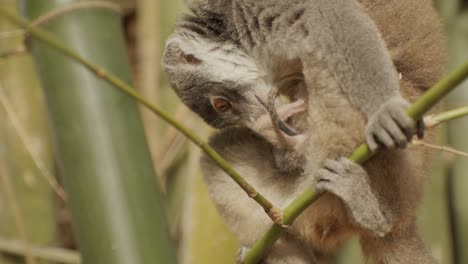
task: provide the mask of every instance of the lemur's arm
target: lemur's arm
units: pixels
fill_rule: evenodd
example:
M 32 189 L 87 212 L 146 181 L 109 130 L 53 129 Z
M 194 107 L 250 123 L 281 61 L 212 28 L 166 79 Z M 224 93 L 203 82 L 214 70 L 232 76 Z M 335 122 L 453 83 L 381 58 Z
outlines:
M 270 14 L 275 14 L 278 21 L 266 39 L 271 53 L 288 58 L 301 58 L 303 66 L 303 73 L 306 81 L 315 78 L 307 75 L 321 74 L 326 73 L 329 79 L 323 89 L 329 89 L 332 94 L 343 93 L 352 106 L 358 108 L 365 116 L 368 122 L 366 133 L 367 142 L 372 150 L 376 149 L 378 144 L 389 148 L 396 147 L 405 147 L 410 137 L 415 123 L 404 113 L 409 104 L 401 97 L 398 74 L 394 66 L 389 52 L 375 24 L 357 1 L 324 0 L 308 1 L 298 1 L 290 3 L 276 4 L 270 8 Z M 312 89 L 318 89 L 308 82 L 309 96 L 313 96 Z M 258 25 L 265 25 L 260 15 Z M 270 106 L 275 102 L 270 100 Z M 281 123 L 278 128 L 284 127 Z M 290 135 L 287 130 L 282 130 Z

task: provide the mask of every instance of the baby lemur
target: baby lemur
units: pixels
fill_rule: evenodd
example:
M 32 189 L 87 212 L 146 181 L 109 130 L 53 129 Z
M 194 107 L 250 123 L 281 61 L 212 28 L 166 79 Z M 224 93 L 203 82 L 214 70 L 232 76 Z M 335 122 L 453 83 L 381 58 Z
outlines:
M 347 1 L 333 0 L 203 0 L 192 6 L 193 15 L 184 17 L 167 43 L 163 64 L 176 91 L 184 103 L 211 125 L 223 129 L 211 138 L 211 144 L 254 186 L 277 206 L 284 207 L 301 192 L 318 181 L 316 188 L 329 191 L 302 214 L 265 259 L 265 263 L 324 263 L 342 242 L 354 234 L 359 235 L 365 253 L 379 263 L 433 263 L 417 233 L 414 214 L 420 198 L 423 179 L 423 154 L 413 150 L 396 150 L 394 146 L 406 146 L 414 123 L 403 113 L 408 104 L 400 95 L 400 89 L 407 99 L 417 96 L 441 76 L 444 59 L 443 39 L 437 17 L 430 0 L 374 0 Z M 204 158 L 203 169 L 210 193 L 225 219 L 244 245 L 251 246 L 269 226 L 271 222 L 260 207 L 252 201 L 210 161 Z M 302 76 L 303 81 L 295 81 L 292 86 L 306 86 L 306 93 L 297 92 L 292 103 L 280 107 L 278 112 L 283 119 L 292 119 L 290 125 L 302 134 L 291 138 L 270 123 L 266 106 L 270 89 L 290 76 Z M 362 167 L 344 158 L 365 139 L 373 150 L 379 145 L 390 149 L 380 152 Z M 402 81 L 398 81 L 397 71 L 402 73 Z

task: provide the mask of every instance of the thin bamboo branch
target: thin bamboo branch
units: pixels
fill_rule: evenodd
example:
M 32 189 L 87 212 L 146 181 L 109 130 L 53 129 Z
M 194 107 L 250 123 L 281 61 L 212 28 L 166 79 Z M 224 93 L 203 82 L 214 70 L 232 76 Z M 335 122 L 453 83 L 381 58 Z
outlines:
M 24 242 L 28 243 L 28 237 L 24 220 L 24 217 L 19 206 L 17 196 L 9 175 L 7 174 L 5 166 L 0 159 L 0 181 L 3 188 L 4 193 L 7 199 L 14 222 L 16 228 L 19 235 Z M 27 246 L 24 251 L 24 257 L 27 264 L 35 264 L 36 262 L 34 258 L 31 253 L 31 249 Z
M 0 252 L 6 253 L 14 255 L 23 256 L 28 252 L 34 257 L 38 259 L 46 260 L 60 263 L 75 264 L 81 264 L 81 259 L 80 254 L 74 251 L 58 248 L 41 247 L 30 245 L 26 243 L 19 241 L 13 241 L 1 238 L 0 239 Z
M 412 142 L 413 145 L 426 147 L 432 149 L 437 150 L 448 153 L 460 156 L 467 157 L 468 157 L 468 153 L 466 152 L 461 151 L 451 147 L 438 145 L 428 143 L 424 141 L 415 139 Z
M 252 186 L 236 171 L 229 164 L 226 160 L 222 157 L 193 131 L 183 125 L 172 117 L 167 113 L 156 106 L 139 94 L 134 88 L 117 77 L 106 72 L 106 70 L 92 63 L 73 51 L 67 48 L 50 33 L 33 25 L 26 20 L 2 7 L 0 7 L 0 14 L 15 24 L 29 32 L 31 36 L 55 49 L 63 55 L 81 64 L 90 71 L 116 88 L 149 109 L 168 123 L 176 128 L 194 143 L 198 146 L 221 168 L 254 200 L 261 206 L 273 221 L 276 219 L 279 209 L 275 206 Z
M 9 119 L 19 138 L 23 144 L 27 152 L 31 158 L 34 164 L 38 169 L 40 173 L 45 179 L 48 184 L 49 184 L 56 194 L 62 201 L 66 202 L 66 195 L 63 189 L 60 185 L 57 180 L 49 170 L 42 160 L 35 154 L 31 147 L 32 144 L 28 142 L 25 130 L 22 126 L 17 120 L 20 120 L 13 109 L 13 107 L 8 100 L 5 94 L 1 82 L 0 84 L 0 103 L 3 107 Z
M 47 14 L 36 19 L 30 24 L 37 26 L 42 25 L 53 19 L 63 15 L 70 12 L 83 9 L 88 9 L 99 8 L 108 9 L 122 15 L 124 11 L 124 7 L 107 1 L 100 1 L 96 0 L 92 1 L 70 4 L 64 7 L 55 9 L 54 11 Z M 0 39 L 4 38 L 21 37 L 25 37 L 27 30 L 16 30 L 12 31 L 0 32 Z
M 468 106 L 464 106 L 456 109 L 445 112 L 438 114 L 429 116 L 425 118 L 425 121 L 426 127 L 430 128 L 435 127 L 441 124 L 442 123 L 463 117 L 468 116 Z
M 424 118 L 425 125 L 427 129 L 434 128 L 443 123 L 468 116 L 468 106 L 464 106 L 466 107 L 462 107 L 447 111 L 441 113 L 428 116 Z M 445 152 L 460 156 L 468 157 L 468 153 L 456 149 L 448 146 L 443 146 L 431 144 L 426 142 L 422 140 L 418 140 L 417 138 L 413 138 L 412 143 L 414 145 L 426 147 L 428 148 Z

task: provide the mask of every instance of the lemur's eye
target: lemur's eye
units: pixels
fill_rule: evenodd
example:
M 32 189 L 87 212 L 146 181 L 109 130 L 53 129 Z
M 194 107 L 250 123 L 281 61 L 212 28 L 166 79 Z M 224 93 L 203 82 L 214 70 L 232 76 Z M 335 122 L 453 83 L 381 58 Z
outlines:
M 213 108 L 218 112 L 220 113 L 224 113 L 230 110 L 232 107 L 231 103 L 226 99 L 222 97 L 216 97 L 211 99 Z

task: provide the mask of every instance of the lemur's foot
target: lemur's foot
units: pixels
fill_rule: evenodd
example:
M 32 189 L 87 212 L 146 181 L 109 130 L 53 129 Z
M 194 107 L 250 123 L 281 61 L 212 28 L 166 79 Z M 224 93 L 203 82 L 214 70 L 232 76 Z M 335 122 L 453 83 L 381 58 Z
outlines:
M 379 145 L 389 149 L 397 147 L 401 148 L 405 148 L 412 137 L 415 126 L 415 122 L 406 114 L 406 110 L 410 105 L 407 101 L 401 98 L 393 98 L 386 102 L 369 120 L 366 129 L 366 140 L 369 147 L 372 151 L 376 150 Z
M 374 233 L 379 236 L 383 236 L 388 233 L 391 229 L 390 225 L 382 212 L 377 198 L 372 191 L 369 181 L 369 177 L 366 171 L 358 164 L 344 157 L 337 160 L 325 160 L 323 168 L 319 169 L 317 173 L 317 180 L 316 189 L 330 192 L 342 199 L 354 221 L 357 225 Z

